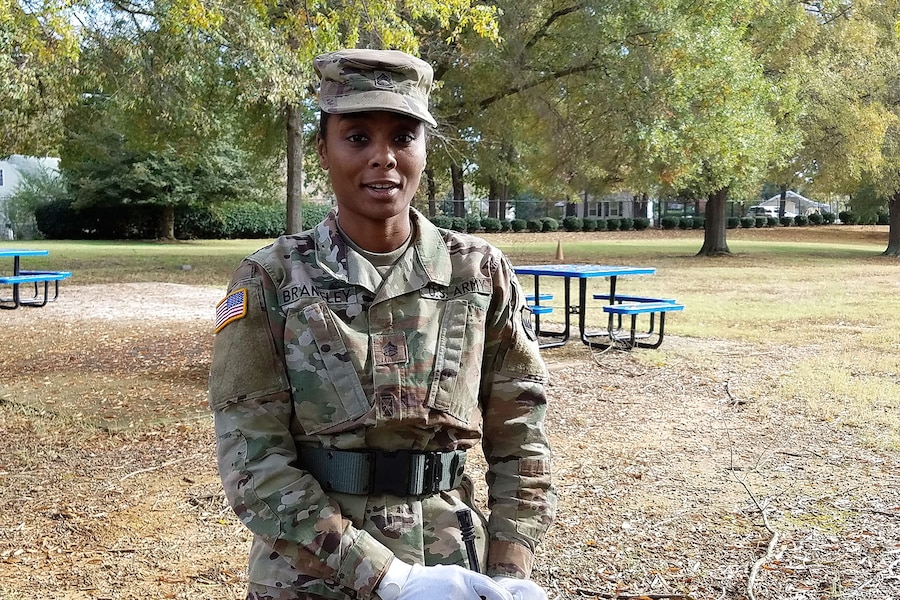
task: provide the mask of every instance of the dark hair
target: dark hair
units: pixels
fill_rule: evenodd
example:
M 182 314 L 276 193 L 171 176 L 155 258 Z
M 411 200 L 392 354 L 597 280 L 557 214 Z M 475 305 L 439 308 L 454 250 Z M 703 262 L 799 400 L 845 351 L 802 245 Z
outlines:
M 320 110 L 318 136 L 322 138 L 323 140 L 326 139 L 327 131 L 327 122 L 330 115 L 327 112 Z

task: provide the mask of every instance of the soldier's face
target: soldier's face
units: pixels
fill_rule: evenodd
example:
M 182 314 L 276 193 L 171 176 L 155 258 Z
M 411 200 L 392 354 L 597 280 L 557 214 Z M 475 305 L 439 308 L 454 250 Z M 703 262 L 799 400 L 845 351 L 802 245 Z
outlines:
M 341 225 L 349 235 L 352 229 L 374 225 L 378 226 L 397 218 L 407 219 L 408 208 L 419 184 L 426 160 L 425 128 L 423 123 L 411 117 L 384 111 L 328 116 L 325 138 L 318 138 L 317 147 L 321 166 L 328 171 L 332 186 L 337 199 Z

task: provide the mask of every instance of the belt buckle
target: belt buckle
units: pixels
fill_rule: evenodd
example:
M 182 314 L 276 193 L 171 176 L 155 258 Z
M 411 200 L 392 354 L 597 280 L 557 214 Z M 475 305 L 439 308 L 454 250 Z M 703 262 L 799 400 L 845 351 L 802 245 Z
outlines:
M 397 451 L 393 452 L 382 452 L 374 453 L 371 479 L 372 485 L 372 493 L 378 494 L 385 493 L 401 496 L 407 495 L 410 484 L 409 470 L 410 456 L 408 451 Z
M 440 484 L 443 476 L 442 469 L 441 453 L 437 452 L 429 452 L 424 454 L 423 477 L 423 481 L 421 495 L 430 495 L 440 491 Z

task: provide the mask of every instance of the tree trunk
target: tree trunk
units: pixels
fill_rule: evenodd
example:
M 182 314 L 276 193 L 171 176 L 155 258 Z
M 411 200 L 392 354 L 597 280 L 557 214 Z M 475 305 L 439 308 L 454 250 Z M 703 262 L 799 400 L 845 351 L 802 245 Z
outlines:
M 175 241 L 175 205 L 164 205 L 161 210 L 160 218 L 158 228 L 158 234 L 161 239 L 169 241 Z
M 786 210 L 786 201 L 787 187 L 784 183 L 780 187 L 780 191 L 779 212 L 778 210 L 779 220 L 783 218 Z
M 451 174 L 453 193 L 453 209 L 454 217 L 466 217 L 463 170 L 461 166 L 454 164 L 451 167 Z
M 300 233 L 303 229 L 302 208 L 303 173 L 303 153 L 301 108 L 296 105 L 285 105 L 287 156 L 287 183 L 286 224 L 285 233 L 290 234 Z
M 896 193 L 888 200 L 889 220 L 888 246 L 882 255 L 889 256 L 900 256 L 900 193 Z
M 433 217 L 437 214 L 436 195 L 436 184 L 434 175 L 434 171 L 432 167 L 429 167 L 425 169 L 427 197 L 429 217 Z
M 489 180 L 488 193 L 488 216 L 492 218 L 499 218 L 499 197 L 497 181 L 492 176 Z
M 709 194 L 705 212 L 704 243 L 697 256 L 708 256 L 731 255 L 726 242 L 726 216 L 725 212 L 728 189 L 724 188 Z

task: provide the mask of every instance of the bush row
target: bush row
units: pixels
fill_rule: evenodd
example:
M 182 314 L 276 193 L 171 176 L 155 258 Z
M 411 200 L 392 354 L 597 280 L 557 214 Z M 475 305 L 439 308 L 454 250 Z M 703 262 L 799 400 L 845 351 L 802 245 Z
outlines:
M 752 216 L 738 217 L 727 217 L 726 224 L 727 229 L 744 228 L 757 228 L 783 226 L 800 226 L 830 224 L 835 223 L 835 215 L 831 213 L 814 213 L 810 215 L 798 215 L 794 217 L 783 217 L 779 219 L 774 217 L 756 217 Z M 662 217 L 661 222 L 661 227 L 668 230 L 677 229 L 703 229 L 705 225 L 705 219 L 701 217 L 694 218 L 688 217 Z M 842 218 L 841 223 L 849 223 Z
M 598 219 L 594 218 L 566 217 L 562 221 L 549 217 L 526 219 L 510 219 L 502 220 L 497 218 L 472 216 L 464 217 L 452 217 L 445 215 L 438 215 L 430 218 L 431 223 L 439 227 L 465 233 L 483 232 L 487 233 L 510 232 L 553 232 L 561 230 L 576 232 L 644 230 L 650 227 L 650 220 L 645 218 Z
M 160 208 L 143 205 L 75 209 L 70 199 L 59 199 L 39 206 L 34 212 L 38 229 L 46 239 L 151 239 L 157 236 Z M 285 206 L 249 202 L 239 202 L 208 206 L 176 207 L 175 220 L 175 236 L 179 239 L 208 239 L 273 238 L 285 233 Z M 328 205 L 306 204 L 303 208 L 303 229 L 311 228 L 325 216 L 330 209 Z

